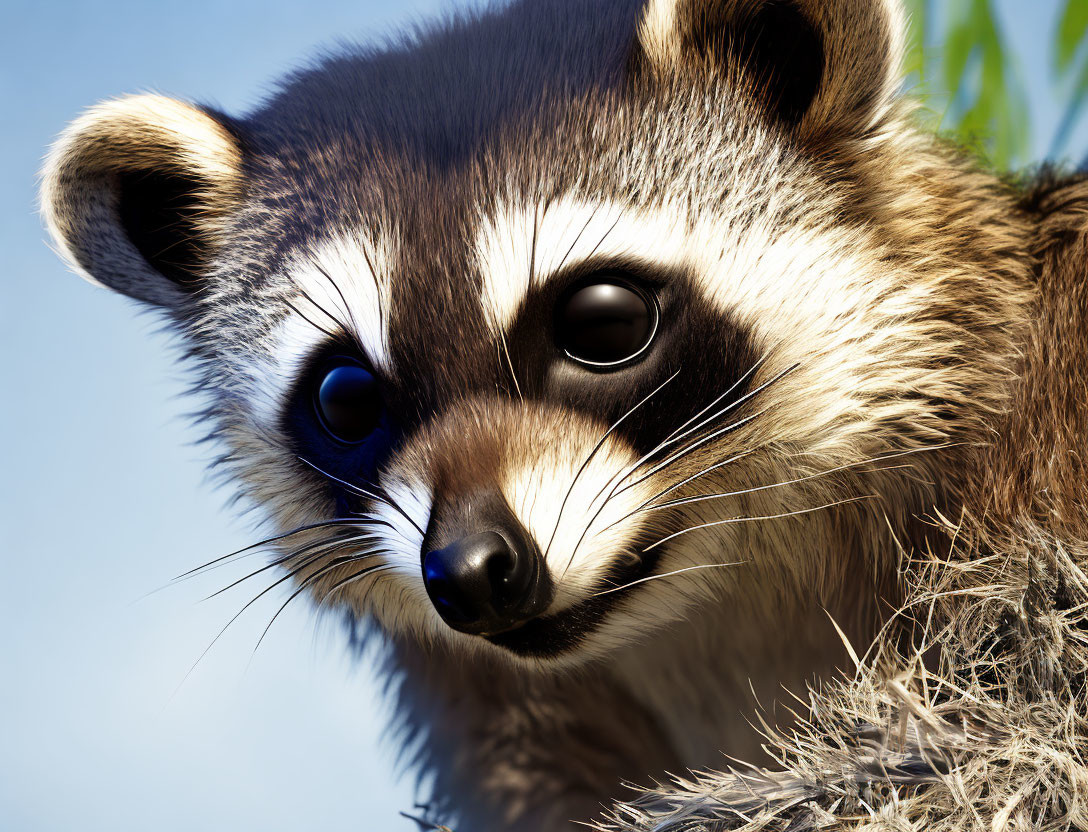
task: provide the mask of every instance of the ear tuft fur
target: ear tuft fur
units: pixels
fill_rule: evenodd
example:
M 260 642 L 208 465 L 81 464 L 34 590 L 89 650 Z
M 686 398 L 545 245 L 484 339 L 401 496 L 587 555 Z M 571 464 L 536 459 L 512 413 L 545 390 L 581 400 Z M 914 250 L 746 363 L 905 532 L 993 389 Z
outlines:
M 138 95 L 110 101 L 91 108 L 62 134 L 46 159 L 41 190 L 41 207 L 46 226 L 68 263 L 91 281 L 155 305 L 174 307 L 199 283 L 202 270 L 219 239 L 225 217 L 239 205 L 243 190 L 241 145 L 218 119 L 194 106 L 158 95 Z
M 899 86 L 905 23 L 898 0 L 648 0 L 638 31 L 642 63 L 651 65 L 657 72 L 692 76 L 721 73 L 760 109 L 786 126 L 808 136 L 867 131 L 880 121 Z

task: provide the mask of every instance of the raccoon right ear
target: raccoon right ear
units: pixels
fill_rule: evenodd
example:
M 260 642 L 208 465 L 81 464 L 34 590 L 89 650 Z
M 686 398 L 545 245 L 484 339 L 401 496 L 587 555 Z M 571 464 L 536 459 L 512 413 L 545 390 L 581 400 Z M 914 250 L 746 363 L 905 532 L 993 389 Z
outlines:
M 91 281 L 153 305 L 177 308 L 201 282 L 211 255 L 219 243 L 225 218 L 239 205 L 243 191 L 242 152 L 238 139 L 213 114 L 189 104 L 158 95 L 137 95 L 106 102 L 89 109 L 62 134 L 47 157 L 41 185 L 41 210 L 49 233 L 71 267 Z
M 864 131 L 878 122 L 899 87 L 905 23 L 899 0 L 647 0 L 638 31 L 639 63 L 658 73 L 689 75 L 722 74 L 780 123 L 805 135 Z

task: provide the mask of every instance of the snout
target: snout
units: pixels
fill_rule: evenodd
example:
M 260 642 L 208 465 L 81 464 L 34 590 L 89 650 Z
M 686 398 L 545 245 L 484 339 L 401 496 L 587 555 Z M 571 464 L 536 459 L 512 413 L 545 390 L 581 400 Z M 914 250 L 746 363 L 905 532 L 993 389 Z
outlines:
M 428 533 L 422 564 L 424 584 L 431 601 L 441 618 L 452 628 L 468 634 L 490 635 L 513 630 L 546 611 L 553 597 L 552 585 L 541 552 L 533 539 L 512 514 L 499 494 L 492 492 L 461 501 L 438 516 L 432 515 L 432 530 Z

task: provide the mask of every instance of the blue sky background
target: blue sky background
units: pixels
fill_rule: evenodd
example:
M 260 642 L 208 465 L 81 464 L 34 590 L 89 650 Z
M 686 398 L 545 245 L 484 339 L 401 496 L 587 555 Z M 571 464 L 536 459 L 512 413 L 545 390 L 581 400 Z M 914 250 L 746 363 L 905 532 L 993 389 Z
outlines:
M 186 680 L 186 672 L 225 622 L 251 597 L 242 590 L 203 604 L 199 599 L 245 573 L 244 565 L 144 597 L 173 576 L 252 541 L 250 525 L 222 508 L 224 495 L 204 479 L 205 451 L 192 445 L 198 434 L 181 415 L 190 407 L 169 339 L 132 304 L 73 278 L 48 249 L 34 208 L 36 171 L 47 142 L 85 105 L 125 92 L 153 90 L 209 102 L 235 113 L 254 105 L 281 72 L 338 39 L 374 37 L 413 17 L 452 5 L 438 0 L 385 3 L 368 0 L 129 2 L 3 2 L 0 32 L 0 237 L 4 266 L 0 276 L 0 721 L 0 830 L 49 832 L 344 829 L 410 831 L 414 825 L 396 816 L 414 802 L 410 779 L 397 771 L 394 744 L 380 740 L 387 710 L 365 664 L 349 658 L 340 632 L 299 604 L 282 617 L 250 663 L 261 629 L 286 595 L 276 594 L 237 623 Z M 1049 73 L 1049 46 L 1058 0 L 1000 0 L 999 5 L 1030 93 L 1035 154 L 1047 148 L 1060 111 Z M 1070 146 L 1088 153 L 1088 131 L 1082 123 Z

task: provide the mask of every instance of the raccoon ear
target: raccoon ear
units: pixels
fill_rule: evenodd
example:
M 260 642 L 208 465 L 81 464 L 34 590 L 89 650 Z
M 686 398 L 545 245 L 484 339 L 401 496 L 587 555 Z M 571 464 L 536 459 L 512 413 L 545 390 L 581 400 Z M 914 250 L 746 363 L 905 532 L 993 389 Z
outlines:
M 220 120 L 201 108 L 158 95 L 138 95 L 106 102 L 89 109 L 60 136 L 48 155 L 42 177 L 41 204 L 44 221 L 59 250 L 72 267 L 89 280 L 151 304 L 175 308 L 200 284 L 211 254 L 219 242 L 225 218 L 238 206 L 243 189 L 241 144 Z
M 641 62 L 659 73 L 698 75 L 723 72 L 778 121 L 807 134 L 864 131 L 879 121 L 899 86 L 905 24 L 899 0 L 648 0 L 639 26 L 638 39 Z

